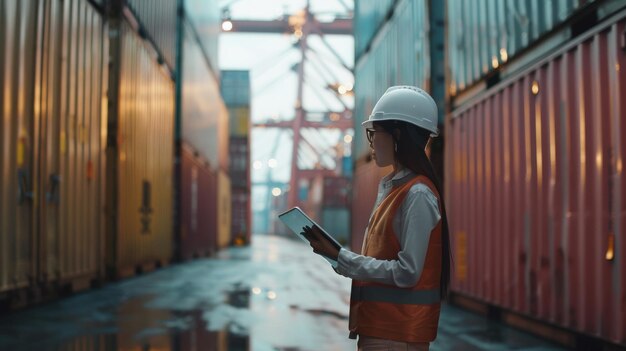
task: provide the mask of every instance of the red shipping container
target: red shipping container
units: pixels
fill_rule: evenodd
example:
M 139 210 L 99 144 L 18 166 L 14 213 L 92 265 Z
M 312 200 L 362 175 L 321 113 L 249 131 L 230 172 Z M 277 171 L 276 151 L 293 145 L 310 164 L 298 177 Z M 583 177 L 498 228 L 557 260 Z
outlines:
M 211 223 L 215 223 L 216 219 L 215 206 L 211 206 L 211 194 L 215 192 L 216 177 L 210 170 L 206 162 L 196 156 L 190 147 L 183 144 L 181 162 L 181 184 L 180 207 L 181 229 L 179 246 L 180 250 L 180 256 L 184 259 L 208 255 L 216 250 L 216 231 L 211 229 Z
M 626 99 L 626 56 L 623 35 L 626 25 L 626 12 L 622 11 L 616 17 L 530 67 L 455 109 L 446 127 L 446 192 L 455 262 L 452 288 L 455 292 L 578 332 L 626 345 L 626 293 L 625 284 L 626 260 L 622 256 L 626 252 L 625 227 L 626 179 L 623 168 L 625 124 L 623 120 L 623 103 Z

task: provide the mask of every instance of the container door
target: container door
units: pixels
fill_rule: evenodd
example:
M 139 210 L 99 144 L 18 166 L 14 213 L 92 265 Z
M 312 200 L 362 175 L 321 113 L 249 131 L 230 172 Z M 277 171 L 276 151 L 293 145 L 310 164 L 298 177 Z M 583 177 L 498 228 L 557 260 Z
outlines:
M 0 182 L 1 189 L 0 196 L 0 264 L 0 292 L 28 286 L 35 272 L 35 257 L 31 239 L 34 226 L 34 206 L 38 200 L 35 196 L 36 188 L 34 180 L 36 175 L 35 158 L 36 143 L 33 105 L 34 79 L 35 22 L 37 6 L 31 1 L 20 1 L 0 0 L 0 50 L 8 54 L 0 56 L 0 83 L 2 87 L 0 95 L 0 114 L 2 118 L 0 122 L 0 161 L 1 165 Z

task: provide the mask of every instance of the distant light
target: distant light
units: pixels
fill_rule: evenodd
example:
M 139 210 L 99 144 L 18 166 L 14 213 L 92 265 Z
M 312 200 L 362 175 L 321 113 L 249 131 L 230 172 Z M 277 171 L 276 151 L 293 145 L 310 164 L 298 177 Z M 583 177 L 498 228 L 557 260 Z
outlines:
M 253 168 L 258 170 L 262 168 L 262 162 L 257 160 L 253 162 Z
M 450 84 L 449 90 L 449 94 L 452 96 L 456 95 L 457 91 L 456 85 L 454 83 L 454 82 Z
M 347 93 L 347 88 L 343 85 L 339 85 L 338 90 L 339 94 L 344 95 Z
M 280 188 L 276 187 L 272 189 L 272 195 L 276 197 L 281 195 L 282 192 Z
M 252 289 L 252 293 L 256 295 L 259 295 L 261 293 L 261 289 L 257 287 L 253 287 Z
M 227 21 L 223 21 L 222 26 L 222 30 L 227 32 L 232 30 L 233 28 L 233 23 L 229 20 L 225 20 Z
M 329 117 L 331 121 L 335 122 L 339 120 L 341 116 L 339 115 L 341 114 L 335 113 L 334 112 L 330 114 Z
M 501 48 L 500 51 L 500 57 L 502 62 L 506 62 L 508 59 L 508 54 L 505 48 Z
M 298 29 L 294 31 L 294 36 L 298 39 L 300 39 L 303 35 L 303 34 L 302 30 Z
M 494 69 L 498 68 L 499 64 L 497 56 L 494 55 L 492 58 L 492 66 Z
M 531 88 L 533 95 L 537 95 L 539 92 L 539 85 L 537 81 L 533 81 Z
M 276 299 L 277 295 L 274 291 L 268 291 L 267 296 L 268 299 L 272 300 Z
M 275 168 L 277 165 L 277 160 L 275 159 L 272 159 L 268 160 L 268 167 L 271 168 Z
M 345 143 L 351 143 L 353 138 L 351 137 L 353 136 L 346 134 L 348 135 L 345 135 L 343 139 Z

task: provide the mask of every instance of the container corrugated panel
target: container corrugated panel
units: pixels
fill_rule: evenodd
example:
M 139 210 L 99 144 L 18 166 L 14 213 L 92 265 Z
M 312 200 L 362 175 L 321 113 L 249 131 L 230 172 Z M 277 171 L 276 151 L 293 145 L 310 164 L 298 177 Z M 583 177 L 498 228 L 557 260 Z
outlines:
M 211 70 L 202 52 L 202 48 L 194 38 L 192 29 L 187 22 L 185 28 L 183 61 L 182 96 L 181 100 L 183 140 L 198 151 L 200 155 L 208 160 L 212 169 L 219 168 L 223 170 L 228 170 L 228 135 L 229 131 L 228 112 L 221 98 L 218 83 L 218 79 Z
M 625 254 L 626 250 L 625 212 L 624 137 L 623 103 L 626 99 L 626 54 L 624 50 L 623 34 L 626 27 L 626 10 L 611 20 L 533 66 L 481 95 L 455 111 L 447 127 L 446 192 L 455 258 L 453 289 L 457 292 L 560 326 L 622 344 L 626 344 Z
M 393 17 L 383 25 L 371 44 L 371 50 L 365 55 L 358 58 L 355 71 L 355 125 L 360 126 L 361 122 L 367 119 L 376 102 L 390 85 L 415 85 L 428 90 L 430 75 L 430 53 L 428 43 L 428 8 L 426 2 L 422 0 L 408 1 L 397 1 Z M 369 152 L 369 148 L 364 132 L 364 128 L 355 128 L 355 135 L 353 155 L 358 160 L 366 156 Z M 361 33 L 355 30 L 355 38 L 359 37 Z
M 3 53 L 0 57 L 0 83 L 2 87 L 0 94 L 0 136 L 0 187 L 0 292 L 29 286 L 29 277 L 35 277 L 35 256 L 31 237 L 33 229 L 34 209 L 37 199 L 31 197 L 34 190 L 36 137 L 33 118 L 34 114 L 35 53 L 36 43 L 36 12 L 38 8 L 35 1 L 20 1 L 2 0 L 0 4 L 0 49 Z
M 215 251 L 216 233 L 212 228 L 209 218 L 209 213 L 215 207 L 210 204 L 212 194 L 216 190 L 210 186 L 215 182 L 215 177 L 206 163 L 200 158 L 194 155 L 194 150 L 183 144 L 181 160 L 181 195 L 180 202 L 181 216 L 180 251 L 181 257 L 187 259 L 200 256 L 205 256 Z
M 462 90 L 479 80 L 484 76 L 509 60 L 514 55 L 536 42 L 553 29 L 570 18 L 582 8 L 589 5 L 592 1 L 583 0 L 563 1 L 502 1 L 480 0 L 465 1 L 461 0 L 447 0 L 448 45 L 450 74 L 455 90 Z
M 189 19 L 187 22 L 192 24 L 202 44 L 203 51 L 210 62 L 210 67 L 218 82 L 220 77 L 218 44 L 219 38 L 222 32 L 221 27 L 222 21 L 220 7 L 218 1 L 195 0 L 184 0 L 185 13 L 185 17 Z
M 41 136 L 39 172 L 40 176 L 37 195 L 40 200 L 40 236 L 38 240 L 41 279 L 50 281 L 74 279 L 79 277 L 90 278 L 103 274 L 103 248 L 104 164 L 106 115 L 101 106 L 106 103 L 107 46 L 108 42 L 107 32 L 102 16 L 86 1 L 64 2 L 60 1 L 40 2 L 40 37 L 38 43 L 38 71 L 35 101 L 40 104 L 37 109 Z
M 387 16 L 394 4 L 396 0 L 361 0 L 355 1 L 354 16 L 355 48 L 355 53 L 357 58 L 364 52 L 379 28 L 385 20 Z
M 127 4 L 130 8 L 147 33 L 155 43 L 170 68 L 175 67 L 176 33 L 177 9 L 177 1 L 167 0 L 127 0 Z
M 172 204 L 174 92 L 173 82 L 148 53 L 147 43 L 140 38 L 123 22 L 121 26 L 122 46 L 119 103 L 118 138 L 119 157 L 118 174 L 119 178 L 117 212 L 118 224 L 115 253 L 115 267 L 119 270 L 134 268 L 138 265 L 169 261 L 172 254 Z
M 229 122 L 229 133 L 231 137 L 247 137 L 250 133 L 251 118 L 250 113 L 250 108 L 247 106 L 233 107 L 226 105 L 228 106 Z
M 223 99 L 229 110 L 234 107 L 246 107 L 249 109 L 251 102 L 251 90 L 250 73 L 246 70 L 223 70 L 221 73 L 221 81 L 220 88 Z

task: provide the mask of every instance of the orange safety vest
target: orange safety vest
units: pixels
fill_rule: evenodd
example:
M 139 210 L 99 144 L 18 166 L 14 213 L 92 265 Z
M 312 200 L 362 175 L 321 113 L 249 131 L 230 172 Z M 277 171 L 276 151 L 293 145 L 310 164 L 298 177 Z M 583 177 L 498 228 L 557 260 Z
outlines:
M 442 259 L 441 221 L 440 220 L 431 233 L 422 273 L 416 285 L 410 288 L 402 288 L 392 285 L 355 280 L 352 281 L 349 322 L 350 336 L 360 335 L 404 342 L 431 342 L 436 338 L 440 311 L 440 282 Z M 363 255 L 383 260 L 398 260 L 398 254 L 401 248 L 393 229 L 393 219 L 413 184 L 422 183 L 429 187 L 439 201 L 439 195 L 431 181 L 425 176 L 416 176 L 415 178 L 391 191 L 374 212 L 363 247 Z

